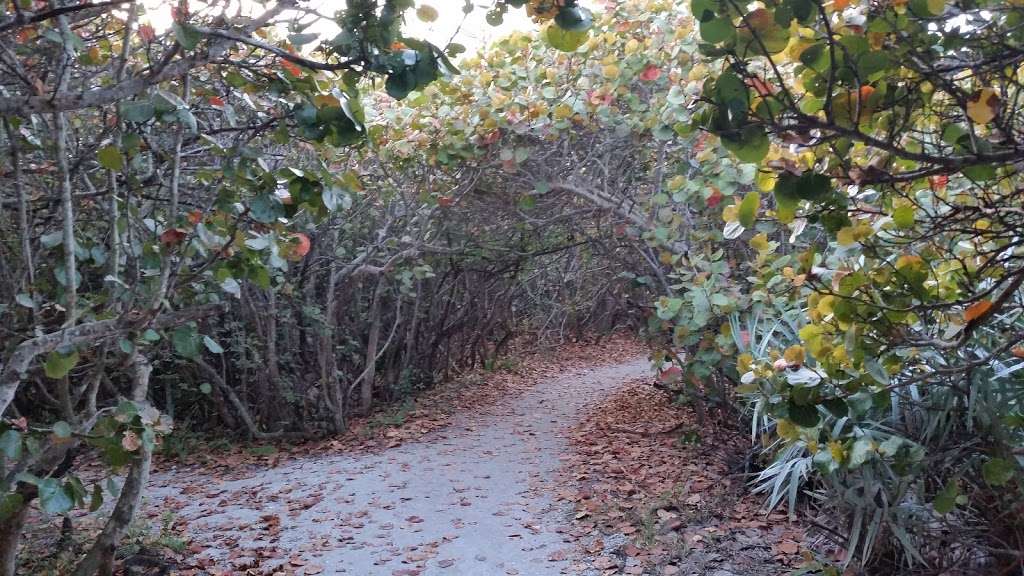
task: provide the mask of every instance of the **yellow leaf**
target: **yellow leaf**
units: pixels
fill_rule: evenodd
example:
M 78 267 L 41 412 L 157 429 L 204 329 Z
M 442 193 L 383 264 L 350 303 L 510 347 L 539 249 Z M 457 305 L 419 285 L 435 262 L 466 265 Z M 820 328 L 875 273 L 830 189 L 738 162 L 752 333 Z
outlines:
M 313 100 L 315 104 L 319 107 L 335 107 L 340 108 L 341 104 L 339 100 L 335 96 L 328 94 L 320 94 L 315 96 Z
M 839 363 L 843 363 L 847 361 L 848 357 L 846 353 L 845 345 L 838 345 L 833 349 L 832 354 L 832 359 Z
M 603 76 L 609 79 L 615 79 L 619 77 L 620 71 L 617 65 L 609 64 L 610 65 L 605 65 L 602 69 Z
M 836 238 L 838 243 L 842 246 L 849 246 L 857 242 L 856 233 L 856 228 L 851 226 L 844 227 L 838 231 Z
M 764 192 L 768 192 L 773 190 L 778 176 L 774 172 L 762 171 L 758 171 L 756 178 L 756 182 L 758 189 Z
M 826 295 L 821 298 L 816 307 L 816 310 L 823 316 L 827 316 L 833 312 L 833 308 L 835 297 L 831 295 Z
M 509 97 L 499 92 L 495 92 L 491 97 L 491 102 L 494 108 L 499 108 L 503 107 L 509 100 Z
M 779 436 L 780 437 L 789 440 L 796 440 L 799 436 L 799 431 L 796 425 L 786 419 L 779 419 L 776 424 L 776 430 Z
M 753 249 L 759 252 L 767 251 L 769 247 L 768 238 L 766 233 L 759 233 L 750 239 L 749 244 Z
M 799 345 L 793 345 L 786 349 L 782 357 L 791 365 L 802 365 L 805 361 L 805 352 L 803 347 Z
M 845 459 L 846 453 L 841 442 L 835 440 L 831 440 L 828 445 L 830 453 L 833 459 L 838 463 L 842 463 Z
M 749 353 L 743 353 L 737 357 L 737 373 L 743 374 L 749 371 L 753 362 L 753 356 Z
M 724 207 L 722 217 L 725 222 L 732 222 L 738 220 L 738 206 L 734 204 Z
M 901 255 L 897 260 L 895 266 L 897 270 L 901 269 L 908 266 L 917 267 L 923 263 L 922 257 L 915 255 Z
M 985 88 L 977 91 L 968 99 L 966 109 L 967 116 L 976 123 L 981 124 L 987 124 L 993 120 L 998 112 L 1000 104 L 1000 99 L 994 90 L 990 88 Z
M 416 13 L 419 19 L 424 22 L 432 22 L 438 19 L 439 14 L 437 10 L 431 6 L 424 4 L 419 7 Z
M 972 321 L 986 314 L 992 306 L 992 302 L 987 299 L 976 302 L 968 307 L 964 313 L 964 319 L 968 322 Z

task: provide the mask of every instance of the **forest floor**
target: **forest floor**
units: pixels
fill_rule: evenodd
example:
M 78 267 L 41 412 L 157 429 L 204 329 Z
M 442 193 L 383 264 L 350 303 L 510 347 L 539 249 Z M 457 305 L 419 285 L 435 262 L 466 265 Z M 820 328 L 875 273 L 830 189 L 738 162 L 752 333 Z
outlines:
M 176 554 L 163 549 L 155 569 L 124 573 L 150 574 L 173 565 L 172 573 L 186 575 L 350 575 L 365 576 L 624 574 L 656 576 L 764 576 L 784 574 L 801 561 L 805 534 L 780 514 L 764 515 L 758 499 L 745 495 L 742 461 L 749 439 L 724 429 L 705 434 L 691 423 L 691 413 L 650 385 L 649 363 L 638 346 L 627 340 L 613 340 L 597 346 L 574 345 L 547 357 L 539 356 L 430 391 L 398 418 L 381 415 L 355 423 L 355 432 L 343 438 L 297 447 L 201 454 L 191 462 L 160 461 L 151 480 L 144 523 L 178 543 Z M 141 556 L 124 562 L 144 567 L 146 558 Z

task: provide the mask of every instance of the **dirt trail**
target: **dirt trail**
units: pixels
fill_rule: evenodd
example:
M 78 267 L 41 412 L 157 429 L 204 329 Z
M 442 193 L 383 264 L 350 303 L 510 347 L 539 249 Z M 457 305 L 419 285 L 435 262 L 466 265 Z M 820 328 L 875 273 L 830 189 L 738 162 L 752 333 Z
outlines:
M 226 481 L 196 473 L 170 472 L 153 476 L 150 502 L 167 506 L 190 524 L 188 531 L 214 561 L 209 565 L 230 571 L 258 565 L 261 570 L 280 563 L 288 573 L 404 576 L 445 574 L 479 576 L 513 574 L 541 576 L 569 573 L 574 545 L 561 531 L 568 522 L 568 510 L 554 503 L 549 493 L 567 443 L 562 433 L 584 407 L 648 371 L 648 361 L 637 359 L 628 362 L 581 370 L 541 382 L 506 403 L 459 416 L 451 426 L 410 443 L 375 454 L 329 456 L 292 461 L 276 468 L 258 470 L 244 480 Z

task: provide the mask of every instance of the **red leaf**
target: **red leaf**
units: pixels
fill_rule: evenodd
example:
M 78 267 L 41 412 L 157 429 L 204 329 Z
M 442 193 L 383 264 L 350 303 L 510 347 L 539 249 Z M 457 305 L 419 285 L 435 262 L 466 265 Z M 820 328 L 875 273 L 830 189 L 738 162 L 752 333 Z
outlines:
M 166 246 L 174 246 L 180 243 L 186 236 L 185 232 L 176 228 L 169 228 L 162 233 L 159 237 L 160 242 Z
M 172 19 L 179 22 L 185 20 L 189 15 L 189 9 L 188 2 L 186 1 L 177 6 L 172 6 L 171 11 Z
M 149 24 L 144 24 L 139 27 L 138 32 L 140 37 L 149 44 L 155 40 L 156 36 L 154 28 Z
M 648 64 L 644 69 L 639 76 L 641 80 L 648 81 L 652 81 L 656 80 L 660 77 L 661 73 L 661 69 L 656 66 L 652 64 Z
M 500 130 L 494 130 L 482 138 L 482 143 L 488 146 L 493 144 L 499 140 L 501 135 Z
M 713 188 L 713 193 L 707 198 L 706 203 L 709 208 L 714 208 L 718 206 L 724 197 L 724 196 L 717 188 Z
M 682 378 L 682 370 L 677 366 L 672 366 L 664 370 L 660 371 L 658 378 L 663 383 L 672 383 L 680 381 Z
M 764 97 L 771 96 L 774 92 L 768 84 L 759 78 L 747 78 L 746 83 L 756 91 L 759 96 Z
M 210 104 L 214 106 L 221 107 L 225 105 L 224 101 L 221 97 L 217 96 L 212 96 L 208 99 Z

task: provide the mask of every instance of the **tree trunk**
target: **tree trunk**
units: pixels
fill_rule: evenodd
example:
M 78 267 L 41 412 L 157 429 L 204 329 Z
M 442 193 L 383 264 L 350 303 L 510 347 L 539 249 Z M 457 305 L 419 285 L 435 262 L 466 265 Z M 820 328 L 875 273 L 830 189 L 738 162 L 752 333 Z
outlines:
M 372 406 L 373 387 L 376 379 L 376 359 L 380 336 L 382 320 L 381 315 L 381 302 L 384 285 L 386 280 L 383 276 L 378 279 L 371 304 L 369 315 L 370 329 L 365 357 L 365 365 L 360 384 L 360 409 L 364 414 L 368 414 Z
M 73 576 L 110 576 L 113 572 L 113 562 L 117 547 L 130 525 L 141 503 L 143 493 L 148 482 L 151 465 L 153 444 L 143 439 L 139 448 L 139 454 L 132 463 L 116 504 L 102 531 L 87 554 L 74 569 Z M 135 381 L 132 388 L 132 400 L 137 403 L 144 403 L 147 397 L 152 364 L 136 350 L 133 360 L 135 371 Z
M 208 378 L 212 380 L 219 390 L 229 401 L 235 409 L 245 426 L 250 437 L 255 439 L 262 440 L 278 437 L 281 434 L 275 433 L 267 433 L 260 431 L 257 424 L 246 406 L 235 392 L 220 375 L 217 370 L 201 359 L 197 358 L 194 362 Z
M 343 433 L 346 427 L 346 394 L 337 374 L 337 363 L 334 355 L 335 339 L 337 328 L 337 293 L 338 276 L 336 272 L 337 264 L 334 254 L 338 240 L 338 226 L 333 226 L 330 235 L 330 243 L 325 252 L 331 255 L 331 263 L 328 269 L 328 277 L 324 308 L 324 326 L 319 340 L 318 351 L 318 361 L 320 368 L 320 379 L 332 418 L 331 424 L 335 433 Z
M 151 465 L 152 447 L 143 442 L 138 456 L 132 464 L 114 509 L 103 530 L 87 554 L 74 569 L 73 576 L 109 576 L 113 570 L 113 562 L 116 549 L 140 506 L 144 489 L 148 481 Z
M 13 493 L 21 497 L 21 502 L 15 506 L 13 510 L 9 511 L 7 517 L 0 521 L 0 576 L 15 576 L 17 572 L 17 556 L 20 539 L 24 526 L 25 519 L 29 510 L 28 504 L 30 497 L 24 493 L 27 488 L 35 489 L 20 483 L 18 490 Z

